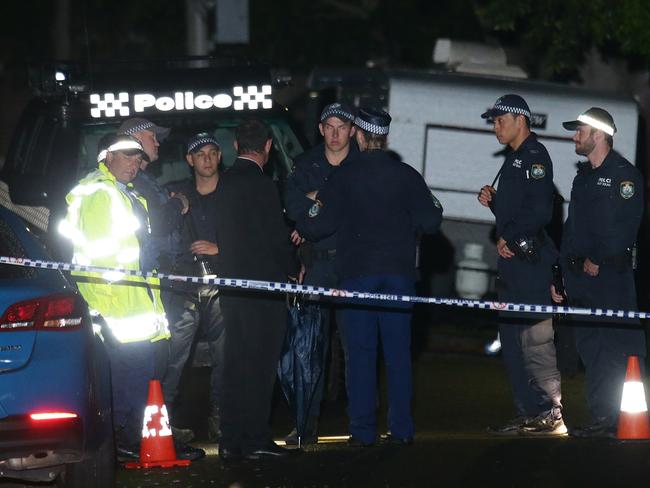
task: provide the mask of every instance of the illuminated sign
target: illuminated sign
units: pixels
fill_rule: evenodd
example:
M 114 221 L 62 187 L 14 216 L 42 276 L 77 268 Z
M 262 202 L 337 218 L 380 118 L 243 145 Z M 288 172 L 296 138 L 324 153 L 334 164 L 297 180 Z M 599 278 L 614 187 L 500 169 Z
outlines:
M 228 109 L 232 108 L 238 111 L 247 110 L 268 109 L 272 108 L 271 85 L 262 85 L 261 87 L 253 86 L 235 86 L 230 93 L 207 94 L 203 93 L 196 94 L 191 91 L 175 92 L 169 96 L 163 96 L 144 93 L 130 94 L 126 92 L 101 94 L 95 93 L 90 95 L 91 108 L 90 113 L 93 118 L 110 117 L 123 117 L 150 112 L 163 112 L 193 110 Z

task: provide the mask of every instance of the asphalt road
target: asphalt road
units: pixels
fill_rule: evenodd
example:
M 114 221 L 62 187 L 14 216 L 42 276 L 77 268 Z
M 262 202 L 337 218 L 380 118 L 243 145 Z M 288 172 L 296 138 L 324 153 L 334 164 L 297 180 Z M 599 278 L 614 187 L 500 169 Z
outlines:
M 414 446 L 377 446 L 369 448 L 350 448 L 341 442 L 320 443 L 288 458 L 276 461 L 223 463 L 216 455 L 216 446 L 205 443 L 200 437 L 195 445 L 208 448 L 208 457 L 184 469 L 128 471 L 120 468 L 118 487 L 128 488 L 156 486 L 203 487 L 391 487 L 470 486 L 554 487 L 646 485 L 650 475 L 650 443 L 622 443 L 612 440 L 493 438 L 486 433 L 486 426 L 501 423 L 513 414 L 504 372 L 499 359 L 470 355 L 422 354 L 415 364 L 415 417 L 417 433 Z M 569 427 L 589 421 L 583 397 L 583 375 L 565 379 L 563 383 L 565 418 Z M 186 392 L 194 409 L 185 409 L 186 425 L 194 426 L 203 437 L 200 407 L 205 397 L 205 389 L 201 386 L 208 376 L 201 370 L 192 370 Z M 320 436 L 346 435 L 345 404 L 339 402 L 326 405 L 322 417 Z M 289 411 L 279 394 L 273 412 L 274 431 L 279 439 L 292 425 Z M 385 400 L 379 403 L 380 425 L 385 428 Z

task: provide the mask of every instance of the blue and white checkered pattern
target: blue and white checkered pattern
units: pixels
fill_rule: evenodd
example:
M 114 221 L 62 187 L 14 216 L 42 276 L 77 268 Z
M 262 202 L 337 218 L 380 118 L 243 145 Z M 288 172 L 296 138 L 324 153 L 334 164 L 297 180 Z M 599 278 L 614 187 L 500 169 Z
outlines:
M 214 144 L 218 149 L 220 146 L 216 139 L 212 136 L 206 135 L 206 136 L 195 139 L 191 141 L 188 145 L 187 152 L 189 153 L 193 152 L 197 148 L 205 144 Z
M 370 123 L 364 120 L 357 116 L 354 121 L 354 124 L 361 128 L 363 130 L 375 134 L 381 135 L 385 135 L 389 133 L 389 126 L 382 126 Z
M 5 264 L 44 269 L 88 272 L 102 274 L 111 271 L 116 271 L 128 276 L 151 277 L 174 281 L 234 288 L 261 290 L 270 292 L 326 296 L 357 300 L 375 300 L 381 302 L 398 302 L 419 303 L 508 312 L 518 312 L 554 314 L 558 313 L 585 316 L 610 317 L 634 319 L 650 319 L 650 312 L 603 309 L 566 307 L 566 306 L 509 303 L 487 301 L 454 299 L 450 298 L 410 296 L 343 290 L 291 283 L 260 281 L 256 280 L 187 276 L 150 272 L 144 273 L 138 270 L 128 270 L 120 268 L 108 268 L 12 257 L 0 256 L 0 264 Z
M 132 135 L 138 132 L 149 129 L 155 126 L 155 124 L 149 121 L 145 121 L 123 132 L 123 134 L 130 135 Z
M 323 122 L 328 118 L 334 116 L 353 122 L 355 120 L 355 116 L 350 112 L 344 109 L 340 103 L 335 103 L 326 107 L 323 111 L 321 115 L 320 121 Z
M 498 104 L 493 107 L 494 110 L 499 110 L 503 112 L 516 114 L 525 116 L 530 119 L 531 115 L 530 111 L 522 108 Z

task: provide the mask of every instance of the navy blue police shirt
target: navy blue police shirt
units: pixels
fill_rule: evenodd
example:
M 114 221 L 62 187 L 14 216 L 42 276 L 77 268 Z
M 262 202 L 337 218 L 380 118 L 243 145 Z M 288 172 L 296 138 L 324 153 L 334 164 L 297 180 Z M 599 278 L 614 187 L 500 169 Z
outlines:
M 325 155 L 325 144 L 321 143 L 296 157 L 294 161 L 294 169 L 287 181 L 286 192 L 286 208 L 287 216 L 295 223 L 305 215 L 314 202 L 305 195 L 308 193 L 321 190 L 335 171 L 352 159 L 358 152 L 357 146 L 351 142 L 349 152 L 346 158 L 337 166 L 330 164 Z M 336 248 L 336 235 L 331 235 L 314 243 L 314 248 L 321 250 L 332 250 Z
M 618 153 L 612 149 L 599 167 L 594 169 L 588 161 L 579 163 L 577 174 L 574 178 L 569 209 L 569 215 L 565 225 L 562 249 L 563 255 L 572 254 L 576 256 L 589 258 L 594 264 L 599 264 L 605 259 L 624 255 L 634 244 L 642 217 L 643 209 L 643 182 L 640 171 Z
M 510 151 L 504 162 L 492 208 L 496 218 L 497 237 L 501 237 L 507 242 L 508 248 L 516 255 L 510 258 L 498 258 L 498 266 L 499 279 L 497 289 L 500 300 L 522 303 L 551 304 L 549 286 L 552 280 L 551 266 L 557 259 L 559 253 L 543 228 L 552 220 L 554 194 L 552 162 L 546 149 L 537 139 L 535 134 L 531 133 L 516 150 Z M 535 259 L 530 260 L 518 253 L 516 242 L 521 238 L 535 242 Z M 535 320 L 543 317 L 529 317 Z
M 499 180 L 497 193 L 494 197 L 493 210 L 496 218 L 497 236 L 502 238 L 511 245 L 516 239 L 523 237 L 534 237 L 550 222 L 553 212 L 553 198 L 554 192 L 552 163 L 546 148 L 538 142 L 536 134 L 531 133 L 516 150 L 511 151 L 506 158 Z
M 380 274 L 397 274 L 415 277 L 415 263 L 416 240 L 419 233 L 434 233 L 438 231 L 442 220 L 442 207 L 429 190 L 421 175 L 410 166 L 392 158 L 384 151 L 373 150 L 362 152 L 335 172 L 318 195 L 318 200 L 297 223 L 298 231 L 309 240 L 317 241 L 336 232 L 337 270 L 341 279 Z

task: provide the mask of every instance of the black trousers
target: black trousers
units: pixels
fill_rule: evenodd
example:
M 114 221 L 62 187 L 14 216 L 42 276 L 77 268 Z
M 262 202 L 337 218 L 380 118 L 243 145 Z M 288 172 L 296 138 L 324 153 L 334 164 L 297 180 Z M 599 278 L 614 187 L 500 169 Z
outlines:
M 269 422 L 271 405 L 278 364 L 286 330 L 287 310 L 284 296 L 256 293 L 224 290 L 221 299 L 221 304 L 225 322 L 224 363 L 221 405 L 221 435 L 220 448 L 252 450 L 265 446 L 273 439 Z

